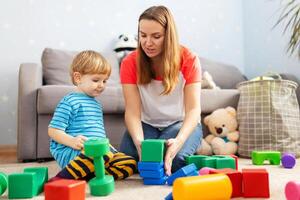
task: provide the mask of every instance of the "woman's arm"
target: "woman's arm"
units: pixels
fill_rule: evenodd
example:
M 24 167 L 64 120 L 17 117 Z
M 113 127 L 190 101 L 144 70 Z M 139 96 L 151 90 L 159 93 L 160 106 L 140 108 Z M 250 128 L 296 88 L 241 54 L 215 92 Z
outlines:
M 185 116 L 183 122 L 183 124 L 176 138 L 167 140 L 167 144 L 168 148 L 166 153 L 165 160 L 165 165 L 166 173 L 170 176 L 171 172 L 172 161 L 187 139 L 193 131 L 197 125 L 200 119 L 201 109 L 200 103 L 201 83 L 197 82 L 198 83 L 194 83 L 186 85 L 184 89 L 184 96 Z
M 65 133 L 64 131 L 57 129 L 49 127 L 48 129 L 48 133 L 49 137 L 58 143 L 65 145 L 77 150 L 81 150 L 83 148 L 84 144 L 84 143 L 87 139 L 85 136 L 79 135 L 75 137 L 74 137 L 70 135 Z
M 143 131 L 141 121 L 141 102 L 139 92 L 137 86 L 133 84 L 124 84 L 122 85 L 123 89 L 123 93 L 125 101 L 125 121 L 128 131 L 129 132 L 136 147 L 138 152 L 139 158 L 141 158 L 141 143 L 144 139 Z

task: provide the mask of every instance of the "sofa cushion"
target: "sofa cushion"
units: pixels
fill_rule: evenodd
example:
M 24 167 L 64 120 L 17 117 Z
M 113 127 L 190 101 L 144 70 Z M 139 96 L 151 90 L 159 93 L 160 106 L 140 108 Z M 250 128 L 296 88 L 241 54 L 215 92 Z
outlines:
M 222 89 L 232 89 L 236 88 L 236 85 L 240 82 L 247 80 L 245 76 L 239 71 L 239 69 L 234 66 L 220 63 L 212 61 L 208 59 L 200 57 L 200 61 L 202 69 L 203 72 L 208 71 L 211 75 L 213 79 L 217 86 L 218 86 Z
M 236 108 L 238 103 L 239 97 L 239 91 L 236 89 L 228 89 L 216 90 L 206 89 L 202 89 L 201 94 L 201 110 L 202 114 L 209 114 L 217 109 L 222 108 L 229 106 Z
M 69 71 L 70 64 L 71 64 L 73 59 L 78 52 L 74 51 L 69 51 L 54 49 L 49 48 L 45 48 L 42 55 L 42 59 L 43 73 L 44 83 L 47 85 L 72 85 L 72 82 L 70 78 Z
M 47 85 L 38 89 L 37 109 L 37 113 L 40 114 L 52 114 L 60 100 L 67 94 L 73 91 L 74 91 L 75 87 L 73 86 L 61 85 Z M 123 98 L 122 89 L 120 85 L 113 87 L 108 86 L 100 96 L 96 98 L 101 102 L 101 103 L 103 107 L 103 112 L 111 114 L 116 113 L 123 113 L 124 111 L 124 102 Z

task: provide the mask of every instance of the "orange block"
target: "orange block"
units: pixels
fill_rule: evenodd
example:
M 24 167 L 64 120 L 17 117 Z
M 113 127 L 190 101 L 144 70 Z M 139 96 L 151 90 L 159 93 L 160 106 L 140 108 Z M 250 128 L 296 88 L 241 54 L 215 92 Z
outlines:
M 81 181 L 66 179 L 63 179 L 59 180 L 47 183 L 44 188 L 45 198 L 45 200 L 56 200 L 60 199 L 67 200 L 84 200 L 85 198 L 85 191 L 86 183 L 85 181 Z
M 269 186 L 269 177 L 268 173 L 266 169 L 262 168 L 263 169 L 242 169 L 243 185 L 243 190 L 244 188 L 243 195 L 244 197 L 263 198 L 268 198 L 270 197 Z

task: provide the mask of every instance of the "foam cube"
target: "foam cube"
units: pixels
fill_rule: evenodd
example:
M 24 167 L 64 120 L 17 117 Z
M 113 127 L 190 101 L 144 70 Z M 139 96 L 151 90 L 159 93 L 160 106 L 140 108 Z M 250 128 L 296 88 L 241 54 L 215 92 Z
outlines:
M 269 186 L 269 179 L 268 172 L 264 169 L 242 169 L 242 173 L 243 185 L 244 192 L 243 196 L 249 198 L 247 197 L 256 198 L 268 198 L 270 197 Z
M 165 148 L 165 140 L 157 139 L 148 139 L 143 141 L 142 142 L 141 147 L 142 151 L 141 160 L 144 162 L 163 162 L 164 158 Z
M 194 175 L 192 176 L 198 175 L 197 168 L 193 162 L 192 164 L 185 166 L 178 170 L 170 176 L 167 180 L 168 185 L 173 185 L 173 183 L 177 178 L 182 177 L 190 176 Z
M 9 199 L 26 198 L 31 198 L 37 194 L 38 192 L 38 178 L 37 173 L 33 172 L 27 172 L 25 173 L 18 173 L 10 174 L 8 177 L 8 195 Z
M 37 187 L 38 187 L 35 195 L 37 195 L 42 192 L 43 192 L 44 185 L 48 180 L 48 168 L 46 167 L 33 167 L 29 168 L 25 168 L 24 171 L 25 172 L 32 172 L 37 174 Z

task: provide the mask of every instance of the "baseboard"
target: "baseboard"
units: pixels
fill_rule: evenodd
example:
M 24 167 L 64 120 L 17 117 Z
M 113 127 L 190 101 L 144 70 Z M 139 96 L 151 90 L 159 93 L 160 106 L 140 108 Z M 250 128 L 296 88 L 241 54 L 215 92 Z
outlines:
M 16 153 L 17 151 L 17 145 L 0 145 L 0 154 L 1 154 Z

